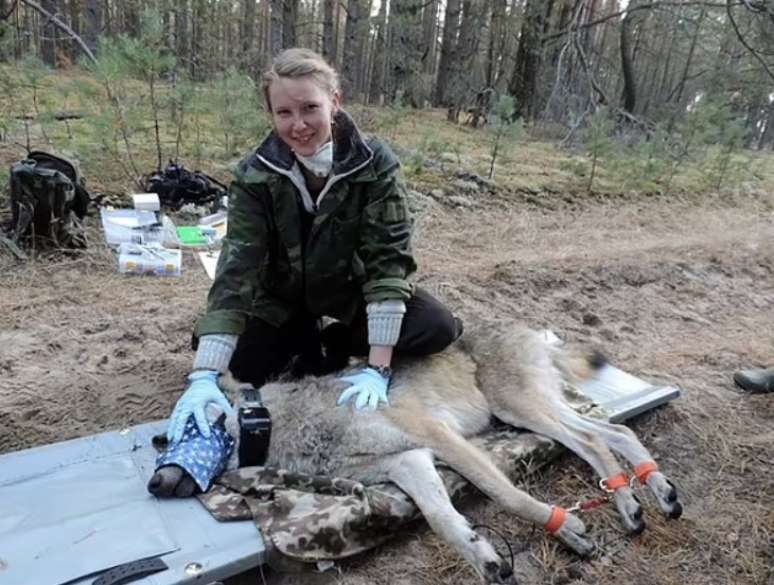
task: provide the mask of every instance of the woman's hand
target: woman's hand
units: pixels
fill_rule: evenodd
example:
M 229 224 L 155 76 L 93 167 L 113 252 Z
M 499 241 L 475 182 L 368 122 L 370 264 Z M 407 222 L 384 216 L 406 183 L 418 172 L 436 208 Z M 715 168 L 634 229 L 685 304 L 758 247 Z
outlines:
M 390 380 L 389 376 L 384 376 L 375 369 L 371 367 L 366 367 L 356 374 L 348 376 L 342 378 L 343 381 L 351 383 L 351 387 L 344 391 L 340 396 L 336 405 L 341 405 L 356 396 L 354 407 L 359 411 L 365 407 L 371 410 L 375 410 L 380 403 L 389 404 L 387 397 L 387 393 Z
M 206 439 L 210 436 L 210 426 L 206 414 L 206 407 L 211 403 L 215 404 L 228 414 L 233 414 L 233 409 L 217 385 L 218 372 L 211 370 L 195 371 L 188 376 L 188 385 L 185 391 L 178 401 L 170 418 L 170 422 L 167 433 L 168 441 L 175 443 L 181 441 L 189 417 L 193 415 L 199 431 Z

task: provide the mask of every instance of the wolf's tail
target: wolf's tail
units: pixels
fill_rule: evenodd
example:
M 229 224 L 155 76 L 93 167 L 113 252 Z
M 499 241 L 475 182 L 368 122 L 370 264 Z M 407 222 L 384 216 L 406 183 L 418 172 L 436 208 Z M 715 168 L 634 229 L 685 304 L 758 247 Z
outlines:
M 570 344 L 552 347 L 552 360 L 555 366 L 562 374 L 565 379 L 572 382 L 580 382 L 594 377 L 608 362 L 607 358 L 599 350 L 574 344 Z

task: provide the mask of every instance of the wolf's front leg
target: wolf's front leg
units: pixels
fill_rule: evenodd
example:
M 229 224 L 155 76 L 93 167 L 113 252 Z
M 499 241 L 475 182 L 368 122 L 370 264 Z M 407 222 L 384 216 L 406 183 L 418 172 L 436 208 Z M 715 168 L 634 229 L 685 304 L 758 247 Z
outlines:
M 514 583 L 512 568 L 500 556 L 488 541 L 474 531 L 463 516 L 454 508 L 440 476 L 435 468 L 431 452 L 426 449 L 416 449 L 390 457 L 385 462 L 389 478 L 412 498 L 433 530 L 468 561 L 476 570 L 486 583 Z

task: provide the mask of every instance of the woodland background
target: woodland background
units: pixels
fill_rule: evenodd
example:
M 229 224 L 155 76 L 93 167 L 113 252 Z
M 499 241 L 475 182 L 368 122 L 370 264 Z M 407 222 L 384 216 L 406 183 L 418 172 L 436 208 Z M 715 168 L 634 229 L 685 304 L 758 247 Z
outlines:
M 203 81 L 231 67 L 255 77 L 279 49 L 299 45 L 318 50 L 341 70 L 346 94 L 353 101 L 382 104 L 402 100 L 416 107 L 427 105 L 458 108 L 486 88 L 514 96 L 518 113 L 528 118 L 570 123 L 599 104 L 607 104 L 631 116 L 674 125 L 698 97 L 722 99 L 744 118 L 751 133 L 749 144 L 772 146 L 771 57 L 774 46 L 774 7 L 769 0 L 686 1 L 632 0 L 379 0 L 156 0 L 51 0 L 33 1 L 1 0 L 5 61 L 35 54 L 51 67 L 67 65 L 80 57 L 84 51 L 99 54 L 99 41 L 125 35 L 135 38 L 143 35 L 142 14 L 151 7 L 163 21 L 155 43 L 175 59 L 174 73 Z
M 370 111 L 360 123 L 388 135 L 410 109 L 440 108 L 447 120 L 492 132 L 489 177 L 493 177 L 496 160 L 527 136 L 583 151 L 582 160 L 567 159 L 564 166 L 592 191 L 601 161 L 617 159 L 613 166 L 628 169 L 616 182 L 634 181 L 640 190 L 664 192 L 677 188 L 675 180 L 691 163 L 699 163 L 703 183 L 689 185 L 688 189 L 719 188 L 749 174 L 749 151 L 774 148 L 774 4 L 768 0 L 686 1 L 672 0 L 331 0 L 41 0 L 0 0 L 0 60 L 6 64 L 0 82 L 0 137 L 31 147 L 42 143 L 86 155 L 111 153 L 126 178 L 138 184 L 151 159 L 160 167 L 165 159 L 187 157 L 201 162 L 215 133 L 223 151 L 216 158 L 232 158 L 255 143 L 268 126 L 257 91 L 262 70 L 277 51 L 290 46 L 307 46 L 319 51 L 340 70 L 346 103 L 383 106 Z M 463 145 L 446 143 L 437 133 L 414 144 L 417 158 L 458 152 Z M 54 76 L 57 71 L 70 72 L 70 79 Z M 142 153 L 152 143 L 156 152 Z

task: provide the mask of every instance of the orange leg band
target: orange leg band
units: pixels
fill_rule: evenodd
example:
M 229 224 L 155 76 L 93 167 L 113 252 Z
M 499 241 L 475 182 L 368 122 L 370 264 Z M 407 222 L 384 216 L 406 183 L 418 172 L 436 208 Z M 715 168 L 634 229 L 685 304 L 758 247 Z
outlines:
M 653 472 L 658 470 L 658 467 L 656 463 L 652 461 L 648 461 L 636 465 L 634 469 L 634 473 L 638 480 L 640 484 L 645 485 L 649 476 Z
M 551 514 L 548 521 L 544 526 L 545 530 L 552 535 L 558 531 L 564 523 L 567 515 L 567 511 L 559 506 L 552 506 Z
M 613 492 L 620 488 L 629 486 L 629 479 L 628 475 L 624 472 L 605 479 L 600 482 L 600 487 L 604 490 L 609 492 Z

